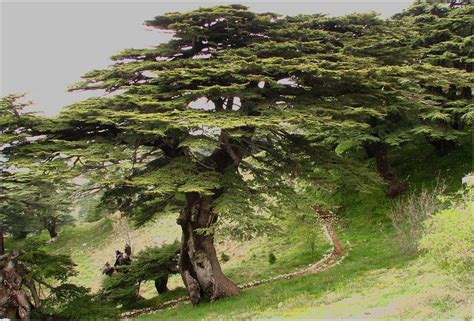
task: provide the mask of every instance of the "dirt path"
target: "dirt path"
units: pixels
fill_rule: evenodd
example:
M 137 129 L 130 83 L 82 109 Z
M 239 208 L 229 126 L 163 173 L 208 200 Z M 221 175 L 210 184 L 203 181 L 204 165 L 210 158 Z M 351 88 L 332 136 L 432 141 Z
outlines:
M 245 289 L 250 288 L 280 280 L 294 278 L 298 276 L 317 273 L 329 269 L 342 261 L 346 255 L 343 255 L 343 249 L 335 231 L 334 226 L 336 222 L 336 217 L 334 213 L 328 210 L 313 205 L 313 209 L 323 224 L 323 230 L 328 240 L 332 246 L 331 252 L 327 254 L 320 260 L 306 267 L 286 274 L 282 274 L 271 278 L 253 281 L 239 285 L 237 286 L 241 289 Z M 126 312 L 121 315 L 121 318 L 128 319 L 155 312 L 161 310 L 174 308 L 181 303 L 190 303 L 188 296 L 184 296 L 176 299 L 165 302 L 153 308 L 147 308 Z

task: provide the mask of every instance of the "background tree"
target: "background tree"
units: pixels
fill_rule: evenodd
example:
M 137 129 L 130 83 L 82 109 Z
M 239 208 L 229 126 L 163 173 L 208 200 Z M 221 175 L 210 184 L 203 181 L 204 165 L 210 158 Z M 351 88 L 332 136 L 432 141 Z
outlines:
M 418 58 L 428 64 L 450 68 L 454 71 L 464 71 L 469 74 L 472 70 L 472 52 L 471 48 L 472 36 L 472 16 L 474 8 L 469 1 L 452 1 L 448 4 L 432 4 L 423 1 L 419 1 L 402 13 L 395 15 L 394 22 L 409 25 L 417 35 L 412 40 L 412 47 L 416 50 Z M 445 155 L 459 144 L 459 139 L 474 120 L 472 109 L 472 90 L 470 86 L 453 82 L 446 83 L 440 82 L 434 86 L 426 85 L 427 98 L 435 101 L 438 108 L 437 112 L 427 113 L 422 116 L 438 125 L 438 130 L 424 132 L 429 143 L 433 145 L 440 155 Z
M 50 120 L 39 117 L 31 113 L 24 112 L 24 108 L 29 106 L 30 102 L 22 102 L 23 95 L 11 95 L 2 98 L 0 105 L 0 130 L 1 136 L 0 146 L 1 150 L 0 167 L 2 179 L 0 186 L 1 227 L 2 231 L 0 239 L 3 245 L 3 233 L 8 233 L 16 237 L 23 237 L 30 232 L 37 232 L 46 227 L 52 237 L 57 236 L 57 225 L 71 222 L 72 218 L 68 212 L 68 204 L 70 204 L 70 195 L 65 195 L 73 183 L 69 182 L 72 176 L 60 170 L 67 168 L 59 152 L 54 152 L 46 144 L 48 139 L 46 133 L 51 124 Z
M 34 216 L 42 228 L 47 230 L 51 239 L 58 237 L 58 228 L 63 225 L 70 224 L 75 220 L 70 213 L 72 209 L 72 192 L 67 189 L 72 187 L 66 185 L 73 185 L 63 182 L 55 184 L 48 182 L 40 182 L 36 187 L 35 193 L 33 194 L 32 199 L 35 205 L 30 209 L 30 213 Z
M 22 113 L 22 110 L 30 104 L 19 101 L 24 95 L 11 95 L 2 98 L 0 102 L 0 170 L 2 179 L 0 183 L 0 255 L 4 255 L 4 237 L 5 233 L 9 233 L 19 237 L 24 236 L 32 229 L 27 211 L 29 204 L 28 199 L 29 187 L 25 178 L 21 174 L 14 175 L 14 167 L 7 162 L 16 146 L 27 144 L 30 137 L 35 135 L 32 130 L 40 121 L 34 116 L 27 113 Z
M 340 152 L 352 147 L 363 146 L 369 157 L 373 157 L 380 175 L 388 182 L 387 195 L 393 197 L 401 193 L 406 187 L 406 183 L 398 178 L 394 168 L 390 163 L 390 154 L 396 152 L 407 143 L 422 144 L 425 139 L 442 152 L 447 145 L 452 145 L 463 136 L 471 123 L 469 114 L 470 102 L 469 74 L 464 70 L 445 68 L 452 66 L 447 65 L 433 64 L 433 56 L 427 54 L 426 45 L 432 45 L 426 39 L 447 28 L 453 29 L 459 35 L 448 37 L 456 47 L 463 48 L 471 21 L 468 16 L 473 7 L 469 6 L 453 9 L 419 2 L 412 6 L 404 13 L 383 21 L 372 15 L 354 15 L 341 18 L 316 18 L 319 24 L 326 24 L 325 29 L 346 32 L 340 39 L 343 44 L 341 51 L 346 57 L 363 58 L 371 64 L 364 70 L 359 69 L 363 64 L 357 65 L 356 69 L 346 66 L 348 73 L 358 72 L 363 78 L 340 88 L 338 96 L 334 99 L 329 112 L 368 124 L 367 136 L 361 144 L 352 140 L 340 142 Z M 466 88 L 464 94 L 452 95 L 450 102 L 445 95 L 454 88 Z M 457 58 L 464 62 L 468 59 L 468 50 L 461 49 Z M 412 12 L 418 12 L 424 17 L 412 18 Z M 433 92 L 433 86 L 438 88 L 437 94 Z

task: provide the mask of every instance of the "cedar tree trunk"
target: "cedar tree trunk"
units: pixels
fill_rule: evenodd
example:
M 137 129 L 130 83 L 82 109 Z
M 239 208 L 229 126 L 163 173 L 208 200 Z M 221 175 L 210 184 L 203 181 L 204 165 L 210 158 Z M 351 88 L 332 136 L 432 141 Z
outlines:
M 186 193 L 186 205 L 178 219 L 178 223 L 182 228 L 182 237 L 179 264 L 179 269 L 183 280 L 193 305 L 197 305 L 205 294 L 210 297 L 211 302 L 220 298 L 232 296 L 239 294 L 239 289 L 234 283 L 223 274 L 213 243 L 213 234 L 200 234 L 195 231 L 199 228 L 208 228 L 218 217 L 212 212 L 211 205 L 214 196 L 203 196 L 196 192 Z
M 375 158 L 377 170 L 379 174 L 388 184 L 386 191 L 386 195 L 391 198 L 393 198 L 401 194 L 407 187 L 407 183 L 399 179 L 394 168 L 390 164 L 387 154 L 387 147 L 382 144 L 371 144 L 366 147 L 366 149 L 369 155 Z
M 212 302 L 220 298 L 233 296 L 239 294 L 239 288 L 223 274 L 214 245 L 214 233 L 209 230 L 205 233 L 198 233 L 197 229 L 208 228 L 217 221 L 217 214 L 212 211 L 212 203 L 223 191 L 219 189 L 213 191 L 213 195 L 203 195 L 196 192 L 186 192 L 186 205 L 182 210 L 177 222 L 182 227 L 182 235 L 179 264 L 179 270 L 193 305 L 197 305 L 204 295 L 209 297 Z M 223 131 L 221 135 L 221 145 L 206 160 L 208 166 L 212 166 L 215 171 L 221 173 L 232 166 L 237 169 L 243 157 L 244 148 L 238 142 L 234 141 Z
M 452 140 L 442 140 L 438 139 L 440 140 L 431 140 L 429 141 L 431 145 L 435 148 L 436 152 L 439 156 L 444 156 L 448 154 L 456 148 L 456 142 Z
M 4 254 L 5 253 L 4 238 L 4 233 L 3 226 L 4 225 L 0 224 L 0 256 Z
M 46 225 L 46 230 L 47 229 L 51 239 L 53 239 L 57 237 L 58 236 L 57 229 L 56 225 L 55 224 L 51 224 L 47 226 Z
M 159 295 L 160 294 L 170 291 L 169 290 L 167 287 L 168 277 L 169 277 L 168 274 L 165 275 L 155 280 L 155 287 Z

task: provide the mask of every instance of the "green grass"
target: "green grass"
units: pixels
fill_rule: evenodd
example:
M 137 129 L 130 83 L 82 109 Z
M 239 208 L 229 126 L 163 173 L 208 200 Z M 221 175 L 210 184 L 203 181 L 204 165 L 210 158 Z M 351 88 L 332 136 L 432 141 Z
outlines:
M 182 305 L 174 309 L 160 311 L 139 317 L 140 320 L 175 319 L 270 319 L 361 318 L 384 319 L 445 319 L 455 317 L 464 318 L 469 316 L 469 299 L 472 295 L 472 289 L 463 284 L 457 284 L 448 276 L 438 271 L 421 257 L 400 255 L 393 241 L 393 233 L 387 213 L 393 202 L 387 199 L 381 187 L 375 187 L 368 193 L 358 193 L 352 190 L 341 189 L 331 197 L 331 203 L 341 205 L 339 235 L 346 250 L 350 248 L 349 256 L 340 264 L 324 272 L 276 282 L 245 290 L 237 297 L 227 298 L 213 303 L 203 302 L 197 307 Z M 289 272 L 317 261 L 329 247 L 320 233 L 316 240 L 316 248 L 312 252 L 308 240 L 308 231 L 300 230 L 273 237 L 262 237 L 246 242 L 216 241 L 218 255 L 223 252 L 229 256 L 229 262 L 222 262 L 223 272 L 238 284 Z M 71 254 L 79 273 L 72 281 L 97 291 L 103 277 L 100 273 L 100 268 L 107 260 L 112 261 L 115 249 L 122 249 L 124 240 L 113 227 L 111 220 L 104 219 L 93 223 L 83 223 L 61 230 L 59 241 L 43 247 L 49 252 Z M 423 186 L 432 187 L 437 177 L 445 178 L 451 193 L 460 188 L 462 176 L 471 171 L 472 145 L 468 142 L 445 157 L 435 156 L 429 146 L 421 149 L 415 148 L 399 155 L 392 155 L 401 178 L 409 177 L 410 189 L 416 190 Z M 136 252 L 147 246 L 158 246 L 164 242 L 172 242 L 181 235 L 174 216 L 169 215 L 132 232 Z M 134 308 L 151 307 L 186 294 L 179 276 L 175 274 L 169 282 L 172 291 L 157 297 L 152 282 L 145 283 L 141 293 L 146 299 L 135 304 Z M 277 258 L 275 264 L 270 264 L 267 257 L 271 251 Z M 48 237 L 44 232 L 38 237 L 45 242 Z
M 315 298 L 302 298 L 295 300 L 285 300 L 278 310 L 272 307 L 261 314 L 265 319 L 278 318 L 316 319 L 323 318 L 331 319 L 350 318 L 358 319 L 369 318 L 380 320 L 394 319 L 399 320 L 444 320 L 454 318 L 470 318 L 470 299 L 473 293 L 465 284 L 458 283 L 450 276 L 439 272 L 428 262 L 422 257 L 393 266 L 374 269 L 354 278 L 348 279 L 337 287 Z
M 252 242 L 247 248 L 246 254 L 237 259 L 233 258 L 227 263 L 222 264 L 223 268 L 225 274 L 238 284 L 255 280 L 272 277 L 281 274 L 290 272 L 319 260 L 330 247 L 329 243 L 323 237 L 322 232 L 316 241 L 316 246 L 313 252 L 310 246 L 304 238 L 300 235 L 288 235 L 272 238 L 262 238 Z M 272 253 L 276 256 L 276 261 L 273 265 L 269 263 L 269 254 Z M 320 226 L 315 226 L 314 229 L 320 229 Z
M 229 251 L 228 248 L 226 253 L 231 253 L 229 262 L 221 262 L 224 273 L 237 284 L 242 284 L 251 281 L 258 280 L 294 271 L 317 261 L 330 249 L 330 246 L 321 233 L 316 240 L 316 245 L 313 252 L 310 246 L 307 242 L 304 234 L 301 233 L 293 235 L 285 233 L 279 237 L 269 238 L 263 237 L 238 244 L 231 241 L 231 245 L 238 245 L 240 251 Z M 163 295 L 152 297 L 146 300 L 140 301 L 133 308 L 155 307 L 162 303 L 187 294 L 179 276 L 174 276 L 170 283 L 174 285 L 178 284 L 177 288 Z M 275 253 L 277 259 L 274 264 L 269 264 L 268 255 L 270 252 Z M 219 244 L 216 249 L 224 251 L 226 247 Z M 151 282 L 147 285 L 154 294 Z M 320 229 L 320 226 L 315 226 L 314 229 Z
M 257 317 L 266 310 L 277 307 L 280 302 L 284 302 L 291 298 L 302 298 L 309 300 L 316 298 L 322 294 L 336 289 L 347 280 L 363 276 L 368 271 L 405 264 L 409 259 L 397 255 L 393 248 L 387 247 L 386 241 L 383 235 L 379 234 L 374 236 L 373 230 L 366 228 L 364 232 L 359 229 L 349 229 L 344 239 L 350 238 L 353 249 L 343 263 L 333 268 L 318 274 L 299 277 L 291 280 L 284 280 L 242 291 L 241 295 L 233 298 L 229 298 L 212 303 L 205 302 L 194 308 L 190 305 L 184 305 L 177 309 L 160 311 L 154 314 L 141 317 L 140 320 L 172 319 L 187 319 L 244 318 Z M 350 237 L 357 233 L 359 237 L 355 240 Z
M 401 256 L 386 235 L 375 225 L 366 225 L 364 229 L 356 225 L 347 227 L 343 238 L 345 245 L 349 240 L 352 248 L 347 258 L 340 264 L 318 274 L 303 276 L 290 280 L 284 280 L 245 290 L 237 297 L 227 298 L 213 303 L 203 302 L 197 307 L 182 305 L 175 309 L 159 311 L 153 314 L 141 316 L 138 320 L 238 319 L 308 319 L 327 318 L 331 319 L 348 318 L 367 318 L 403 320 L 417 318 L 432 320 L 441 320 L 454 317 L 465 318 L 469 316 L 469 301 L 473 293 L 464 285 L 454 285 L 452 278 L 439 272 L 422 258 Z
M 442 320 L 453 318 L 471 319 L 470 299 L 474 293 L 468 284 L 459 284 L 450 276 L 439 271 L 422 257 L 400 255 L 393 241 L 394 236 L 387 213 L 393 202 L 384 197 L 383 188 L 375 188 L 369 193 L 355 193 L 349 190 L 340 190 L 333 198 L 334 203 L 341 205 L 341 229 L 340 234 L 346 248 L 351 248 L 349 255 L 342 263 L 324 272 L 276 282 L 245 290 L 237 297 L 227 298 L 213 303 L 203 302 L 197 307 L 182 305 L 174 309 L 160 311 L 139 317 L 138 320 L 238 319 L 355 319 L 359 318 L 404 320 L 409 319 Z M 409 189 L 416 190 L 423 186 L 433 187 L 438 177 L 446 179 L 449 193 L 460 189 L 462 177 L 471 171 L 472 146 L 469 141 L 445 157 L 435 156 L 429 146 L 425 150 L 415 149 L 394 157 L 401 178 L 409 177 L 410 185 Z M 263 267 L 257 267 L 250 265 L 250 269 Z M 405 162 L 408 156 L 411 162 Z
M 260 237 L 246 242 L 230 241 L 218 241 L 216 245 L 218 253 L 226 253 L 230 258 L 228 262 L 221 262 L 225 273 L 238 284 L 265 278 L 292 271 L 319 260 L 330 247 L 321 232 L 315 239 L 315 246 L 312 250 L 305 236 L 305 228 L 294 235 L 291 230 L 277 237 Z M 76 284 L 91 288 L 94 292 L 98 290 L 104 277 L 101 273 L 101 268 L 106 261 L 113 263 L 115 249 L 122 249 L 125 241 L 113 227 L 114 216 L 90 223 L 82 222 L 73 226 L 66 227 L 60 231 L 60 236 L 56 242 L 44 245 L 43 249 L 51 253 L 60 254 L 70 254 L 73 261 L 76 265 L 77 275 L 69 280 Z M 175 215 L 169 215 L 138 229 L 131 231 L 132 243 L 135 253 L 148 246 L 159 246 L 162 242 L 171 243 L 180 236 L 180 229 L 175 222 Z M 185 295 L 180 275 L 171 276 L 169 287 L 174 290 L 164 295 L 156 296 L 156 292 L 153 282 L 145 282 L 141 288 L 141 296 L 147 299 L 137 303 L 136 307 L 154 306 L 175 297 Z M 268 256 L 271 251 L 278 257 L 274 265 L 268 263 Z M 50 238 L 45 232 L 34 238 L 45 242 Z M 317 225 L 308 228 L 318 230 L 322 228 Z
M 404 265 L 413 258 L 401 257 L 386 236 L 387 227 L 380 223 L 385 220 L 383 209 L 389 207 L 389 202 L 383 197 L 362 194 L 358 196 L 354 195 L 351 199 L 347 199 L 348 204 L 354 205 L 345 207 L 342 217 L 340 237 L 346 249 L 352 248 L 347 258 L 339 265 L 321 273 L 299 277 L 291 280 L 283 280 L 245 290 L 237 297 L 223 299 L 213 303 L 203 302 L 196 309 L 190 305 L 184 305 L 176 309 L 166 310 L 143 316 L 138 319 L 142 320 L 171 319 L 238 319 L 257 318 L 263 314 L 276 308 L 280 302 L 295 301 L 311 301 L 326 293 L 333 291 L 339 288 L 349 280 L 358 278 L 363 279 L 365 274 L 373 270 Z M 374 220 L 370 217 L 374 214 L 374 210 L 379 211 L 380 221 Z M 378 192 L 383 195 L 381 188 Z M 304 257 L 304 253 L 299 253 Z

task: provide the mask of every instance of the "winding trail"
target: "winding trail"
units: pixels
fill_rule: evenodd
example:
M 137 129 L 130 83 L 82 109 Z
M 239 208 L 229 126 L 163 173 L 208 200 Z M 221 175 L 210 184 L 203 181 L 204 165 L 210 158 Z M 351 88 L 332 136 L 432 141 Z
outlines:
M 317 273 L 328 269 L 340 263 L 348 255 L 343 253 L 343 249 L 341 243 L 337 237 L 334 226 L 336 222 L 336 215 L 331 211 L 313 205 L 313 209 L 323 223 L 322 226 L 326 237 L 332 246 L 332 249 L 320 260 L 308 266 L 289 273 L 278 275 L 271 278 L 258 280 L 238 285 L 239 289 L 245 289 L 255 287 L 264 284 L 271 283 L 275 281 L 294 278 L 298 276 Z M 125 312 L 120 316 L 125 320 L 146 314 L 150 314 L 160 310 L 176 308 L 181 303 L 190 303 L 188 296 L 183 296 L 176 299 L 165 302 L 152 308 L 147 308 Z

